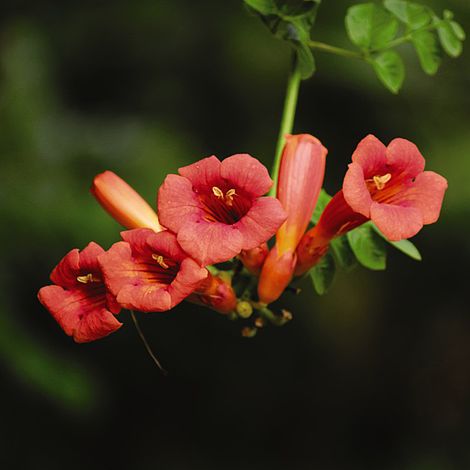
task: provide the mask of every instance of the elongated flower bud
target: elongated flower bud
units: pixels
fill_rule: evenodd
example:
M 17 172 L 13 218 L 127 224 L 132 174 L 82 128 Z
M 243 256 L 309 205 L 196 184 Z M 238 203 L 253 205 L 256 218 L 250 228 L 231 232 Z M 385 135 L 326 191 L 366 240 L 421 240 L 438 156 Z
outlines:
M 122 179 L 114 173 L 110 171 L 105 171 L 95 177 L 90 191 L 100 204 L 115 220 L 128 229 L 141 228 L 149 228 L 157 232 L 165 230 L 160 224 L 157 214 L 143 198 L 130 186 Z
M 287 135 L 281 161 L 277 191 L 277 196 L 288 215 L 287 219 L 278 230 L 276 234 L 276 244 L 269 254 L 263 266 L 258 287 L 258 294 L 261 302 L 268 304 L 277 299 L 285 289 L 293 277 L 296 261 L 296 248 L 306 229 L 316 205 L 323 182 L 324 177 L 327 149 L 323 147 L 319 140 L 309 134 Z
M 187 300 L 198 304 L 207 306 L 220 313 L 227 314 L 235 310 L 237 306 L 237 298 L 229 280 L 221 276 L 216 276 L 209 274 L 207 278 L 200 284 L 195 292 L 187 298 Z
M 267 243 L 264 243 L 250 250 L 244 250 L 240 253 L 239 258 L 242 262 L 246 269 L 252 274 L 256 276 L 260 274 L 263 264 L 269 252 L 269 249 Z
M 315 208 L 324 178 L 327 149 L 323 147 L 319 140 L 309 134 L 287 135 L 281 162 L 277 190 L 277 196 L 288 215 L 286 220 L 276 232 L 276 243 L 279 256 L 288 251 L 295 251 L 297 246 L 307 227 Z

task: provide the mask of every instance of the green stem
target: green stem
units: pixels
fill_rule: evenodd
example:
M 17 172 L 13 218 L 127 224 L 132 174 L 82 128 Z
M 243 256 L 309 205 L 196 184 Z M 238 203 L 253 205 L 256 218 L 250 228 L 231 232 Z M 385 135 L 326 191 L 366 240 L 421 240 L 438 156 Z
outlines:
M 294 59 L 292 69 L 288 78 L 286 93 L 283 111 L 273 166 L 271 175 L 274 182 L 269 194 L 271 196 L 275 196 L 276 192 L 279 169 L 282 152 L 285 142 L 285 135 L 292 133 L 298 97 L 299 87 L 300 89 L 301 75 Z
M 310 48 L 333 54 L 349 58 L 353 58 L 363 60 L 364 58 L 363 54 L 353 51 L 346 49 L 341 48 L 327 44 L 322 42 L 314 41 L 308 41 L 308 45 Z

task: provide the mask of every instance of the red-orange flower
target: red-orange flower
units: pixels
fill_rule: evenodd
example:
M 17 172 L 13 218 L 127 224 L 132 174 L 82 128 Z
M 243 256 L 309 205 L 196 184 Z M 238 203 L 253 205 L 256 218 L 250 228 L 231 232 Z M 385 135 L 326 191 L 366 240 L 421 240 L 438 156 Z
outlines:
M 45 306 L 67 335 L 72 336 L 76 342 L 80 343 L 92 341 L 106 336 L 120 328 L 122 324 L 113 315 L 119 313 L 120 309 L 114 298 L 106 289 L 97 259 L 104 251 L 100 246 L 92 242 L 80 252 L 76 249 L 71 250 L 59 263 L 52 272 L 50 278 L 55 285 L 46 286 L 40 289 L 38 296 L 41 303 Z
M 380 230 L 389 240 L 396 241 L 414 236 L 424 225 L 433 223 L 438 220 L 447 183 L 446 179 L 433 171 L 424 171 L 425 161 L 418 149 L 411 141 L 399 138 L 392 140 L 387 147 L 374 136 L 370 135 L 360 142 L 354 153 L 343 183 L 344 199 L 353 210 L 372 220 Z
M 107 287 L 116 297 L 118 303 L 124 308 L 133 309 L 145 312 L 167 311 L 174 307 L 194 291 L 208 275 L 207 269 L 201 267 L 183 251 L 177 242 L 174 234 L 168 231 L 156 233 L 150 229 L 136 229 L 122 232 L 123 241 L 116 243 L 105 253 L 99 257 L 99 261 Z
M 247 154 L 238 154 L 221 161 L 214 156 L 203 159 L 191 165 L 179 169 L 179 175 L 168 175 L 159 190 L 158 203 L 159 216 L 163 225 L 177 234 L 177 239 L 183 249 L 202 265 L 206 265 L 225 261 L 237 255 L 243 250 L 248 250 L 256 247 L 270 238 L 285 219 L 285 214 L 279 201 L 272 197 L 260 197 L 267 192 L 272 185 L 272 181 L 265 167 L 257 160 Z
M 163 230 L 159 222 L 157 214 L 141 196 L 136 191 L 117 175 L 110 171 L 105 171 L 94 178 L 91 191 L 94 196 L 103 208 L 117 221 L 123 226 L 129 229 L 140 228 L 150 228 L 157 232 Z
M 297 250 L 298 261 L 295 274 L 302 274 L 315 265 L 327 250 L 330 240 L 347 232 L 371 219 L 384 235 L 392 242 L 414 236 L 424 225 L 436 222 L 439 216 L 447 184 L 446 179 L 433 171 L 424 171 L 425 160 L 415 145 L 410 141 L 399 138 L 392 140 L 387 147 L 374 136 L 369 135 L 360 142 L 354 153 L 343 183 L 343 189 L 336 194 L 326 207 L 317 225 L 305 234 L 300 243 Z

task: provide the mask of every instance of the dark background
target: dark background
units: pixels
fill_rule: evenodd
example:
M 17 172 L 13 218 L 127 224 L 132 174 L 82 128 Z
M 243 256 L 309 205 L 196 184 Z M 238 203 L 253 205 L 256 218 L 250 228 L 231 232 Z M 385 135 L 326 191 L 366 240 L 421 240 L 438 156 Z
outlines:
M 470 182 L 470 64 L 468 48 L 458 60 L 445 59 L 437 77 L 424 76 L 409 45 L 400 49 L 407 63 L 407 78 L 402 92 L 394 97 L 380 85 L 366 64 L 317 53 L 318 74 L 302 85 L 295 131 L 313 133 L 329 148 L 325 187 L 332 193 L 339 188 L 353 148 L 370 131 L 386 142 L 398 135 L 416 142 L 427 159 L 427 167 L 448 177 L 449 186 L 439 224 L 425 228 L 414 240 L 425 258 L 420 264 L 391 251 L 387 271 L 375 273 L 361 268 L 339 276 L 327 297 L 316 297 L 306 280 L 301 296 L 283 301 L 296 318 L 284 328 L 268 328 L 251 341 L 240 337 L 240 325 L 202 308 L 184 303 L 168 314 L 141 315 L 141 325 L 170 376 L 162 376 L 146 354 L 126 313 L 121 316 L 126 325 L 116 334 L 94 343 L 79 346 L 67 338 L 35 298 L 38 288 L 48 283 L 48 273 L 68 250 L 94 240 L 106 247 L 118 238 L 119 226 L 104 213 L 87 191 L 94 175 L 107 168 L 119 173 L 154 204 L 156 190 L 166 174 L 211 153 L 221 157 L 247 151 L 270 165 L 274 151 L 289 60 L 289 48 L 270 36 L 258 21 L 245 13 L 240 1 L 2 1 L 0 7 L 0 384 L 0 468 L 5 469 L 188 469 L 451 470 L 470 469 L 470 320 L 468 301 Z M 313 38 L 349 47 L 342 21 L 350 1 L 324 1 Z M 470 7 L 467 0 L 438 0 L 430 2 L 438 12 L 450 7 L 466 30 L 470 32 Z

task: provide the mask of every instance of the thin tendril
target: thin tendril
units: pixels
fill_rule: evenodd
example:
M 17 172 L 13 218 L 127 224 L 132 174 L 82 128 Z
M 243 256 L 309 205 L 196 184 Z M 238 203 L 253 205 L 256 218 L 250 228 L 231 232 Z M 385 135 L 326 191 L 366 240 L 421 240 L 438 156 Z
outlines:
M 166 375 L 169 373 L 164 369 L 152 350 L 146 338 L 141 329 L 137 319 L 133 311 L 131 310 L 130 309 L 130 314 L 134 324 L 137 332 L 145 347 L 148 353 L 154 362 L 163 374 Z

